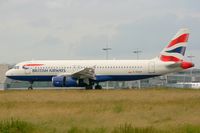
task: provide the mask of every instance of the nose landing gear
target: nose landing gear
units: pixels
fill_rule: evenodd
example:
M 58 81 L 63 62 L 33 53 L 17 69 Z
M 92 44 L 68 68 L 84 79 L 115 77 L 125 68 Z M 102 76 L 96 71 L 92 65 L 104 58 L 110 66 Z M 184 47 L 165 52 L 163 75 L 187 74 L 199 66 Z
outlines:
M 32 81 L 30 81 L 30 87 L 29 85 L 28 90 L 33 90 L 33 86 L 32 88 L 34 82 Z

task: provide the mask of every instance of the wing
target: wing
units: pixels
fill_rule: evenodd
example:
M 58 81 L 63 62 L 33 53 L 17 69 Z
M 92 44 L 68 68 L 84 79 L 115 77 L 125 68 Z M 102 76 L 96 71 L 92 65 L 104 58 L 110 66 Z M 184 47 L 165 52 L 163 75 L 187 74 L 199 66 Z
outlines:
M 85 69 L 78 71 L 72 74 L 71 76 L 79 79 L 91 79 L 95 80 L 95 69 L 93 68 L 85 68 Z
M 85 68 L 80 70 L 80 69 L 76 71 L 73 73 L 63 73 L 57 76 L 69 76 L 79 79 L 90 79 L 95 80 L 96 79 L 95 76 L 95 67 L 90 67 L 92 68 Z

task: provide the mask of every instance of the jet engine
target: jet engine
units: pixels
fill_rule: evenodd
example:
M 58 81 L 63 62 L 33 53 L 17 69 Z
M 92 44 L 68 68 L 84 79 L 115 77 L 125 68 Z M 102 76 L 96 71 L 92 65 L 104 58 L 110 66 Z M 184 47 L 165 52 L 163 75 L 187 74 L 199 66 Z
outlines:
M 52 82 L 53 86 L 58 87 L 82 87 L 82 85 L 78 83 L 80 82 L 76 79 L 70 76 L 57 76 L 52 78 Z

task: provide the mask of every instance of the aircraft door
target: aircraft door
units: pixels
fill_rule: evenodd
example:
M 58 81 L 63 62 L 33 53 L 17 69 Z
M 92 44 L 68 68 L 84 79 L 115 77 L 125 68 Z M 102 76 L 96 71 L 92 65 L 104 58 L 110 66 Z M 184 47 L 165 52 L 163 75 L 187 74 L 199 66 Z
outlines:
M 148 65 L 148 72 L 151 73 L 155 73 L 155 62 L 154 61 L 150 61 Z

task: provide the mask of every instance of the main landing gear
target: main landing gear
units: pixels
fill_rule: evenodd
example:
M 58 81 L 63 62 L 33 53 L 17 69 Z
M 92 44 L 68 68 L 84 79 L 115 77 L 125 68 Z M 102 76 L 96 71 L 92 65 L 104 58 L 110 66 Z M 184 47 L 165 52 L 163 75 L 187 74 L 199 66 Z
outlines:
M 34 82 L 32 81 L 30 81 L 30 87 L 29 85 L 28 90 L 33 90 L 33 86 L 32 88 Z
M 93 89 L 93 85 L 88 85 L 84 88 L 87 90 L 92 90 Z
M 97 89 L 101 90 L 102 88 L 102 86 L 98 84 L 95 86 L 95 89 Z
M 86 88 L 86 90 L 92 90 L 93 89 L 93 85 L 88 85 L 84 88 Z M 96 85 L 95 85 L 94 89 L 100 89 L 98 90 L 102 89 L 102 86 L 98 84 Z

